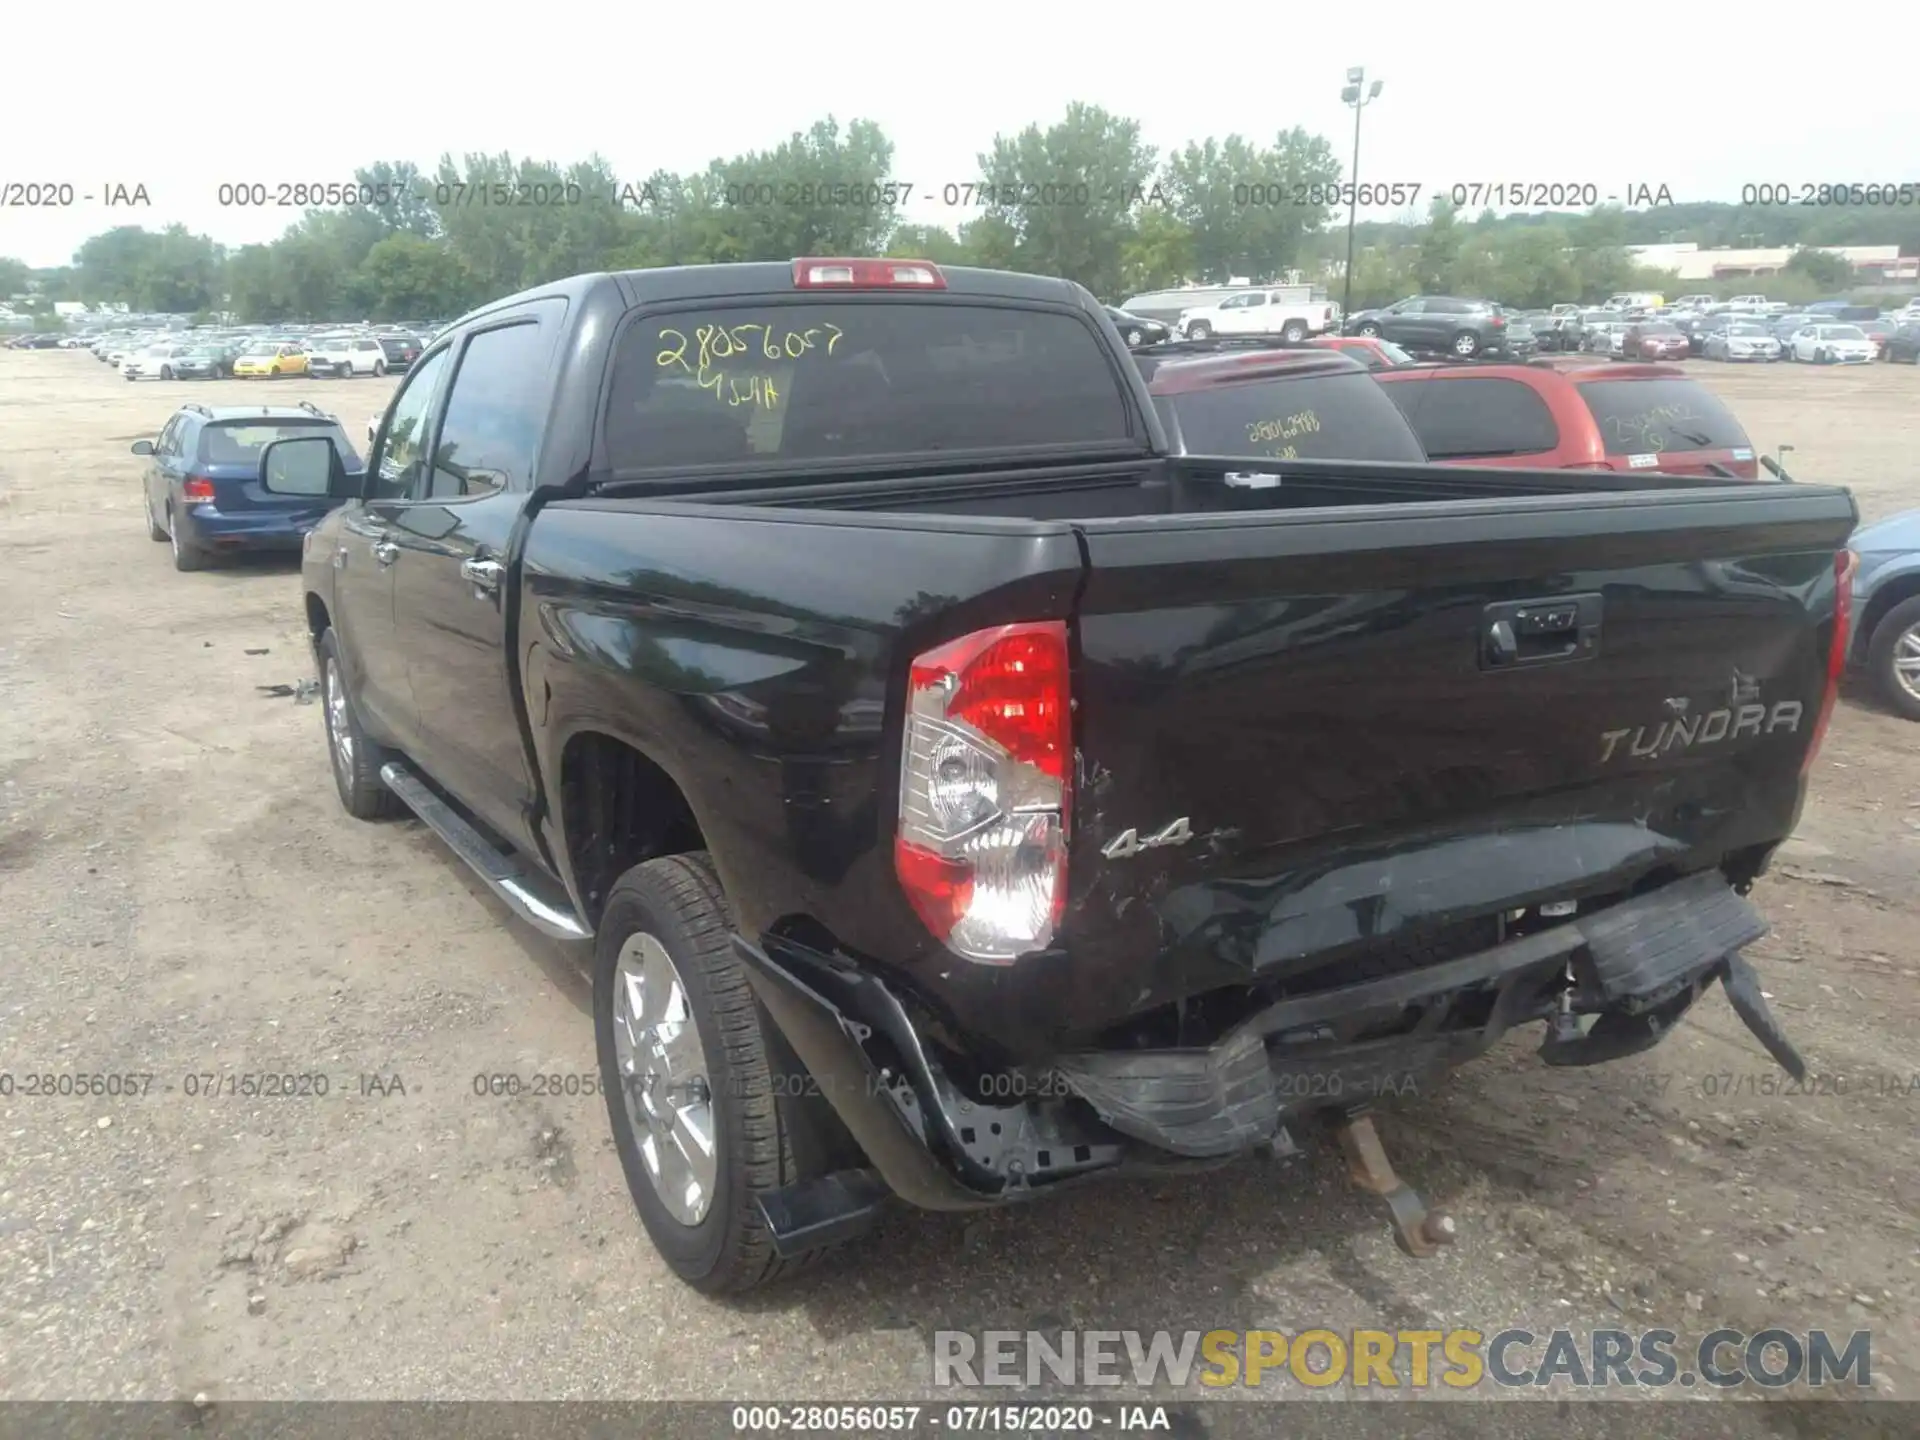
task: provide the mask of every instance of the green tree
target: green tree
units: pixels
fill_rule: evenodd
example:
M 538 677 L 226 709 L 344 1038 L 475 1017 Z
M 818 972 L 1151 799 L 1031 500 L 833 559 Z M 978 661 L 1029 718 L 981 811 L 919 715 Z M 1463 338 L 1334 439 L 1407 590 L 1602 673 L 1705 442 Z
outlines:
M 711 162 L 697 191 L 700 231 L 717 258 L 744 260 L 785 260 L 804 255 L 869 255 L 882 253 L 895 226 L 900 193 L 889 187 L 894 147 L 876 123 L 856 118 L 843 133 L 831 115 L 771 150 Z
M 437 214 L 433 204 L 433 181 L 422 174 L 416 165 L 409 161 L 389 162 L 382 161 L 355 171 L 355 179 L 363 189 L 364 199 L 357 197 L 345 209 L 367 211 L 384 229 L 405 233 L 424 239 L 433 239 L 440 233 Z
M 1198 277 L 1217 284 L 1242 275 L 1255 282 L 1275 279 L 1302 263 L 1312 238 L 1336 212 L 1321 196 L 1333 194 L 1342 170 L 1327 140 L 1296 128 L 1280 133 L 1272 146 L 1261 148 L 1236 135 L 1189 145 L 1168 160 L 1162 177 L 1173 215 L 1185 223 L 1191 234 Z
M 1113 303 L 1121 304 L 1127 296 L 1178 285 L 1196 274 L 1195 235 L 1191 227 L 1168 208 L 1148 205 L 1141 211 L 1136 227 L 1123 244 L 1121 286 L 1112 296 Z
M 935 225 L 903 224 L 895 229 L 886 249 L 886 254 L 892 257 L 922 259 L 938 264 L 965 265 L 975 263 L 961 239 L 944 227 Z
M 1431 203 L 1428 224 L 1418 237 L 1412 275 L 1416 289 L 1423 293 L 1446 293 L 1464 241 L 1456 216 L 1456 208 L 1448 199 L 1436 196 Z
M 982 174 L 992 190 L 984 216 L 1008 226 L 1016 237 L 1015 260 L 1019 269 L 1071 278 L 1098 294 L 1114 294 L 1124 287 L 1125 244 L 1133 232 L 1137 210 L 1150 199 L 1156 152 L 1141 140 L 1139 123 L 1077 101 L 1069 107 L 1063 120 L 1044 130 L 1033 124 L 1014 137 L 996 136 L 990 150 L 978 156 Z
M 472 271 L 446 246 L 402 230 L 386 237 L 373 246 L 360 266 L 359 290 L 366 298 L 369 318 L 382 320 L 462 313 L 484 300 Z
M 0 257 L 0 299 L 9 299 L 26 294 L 33 276 L 33 270 L 20 260 L 8 257 Z
M 996 214 L 986 214 L 969 221 L 960 227 L 959 238 L 971 264 L 986 268 L 1008 270 L 1021 268 L 1020 233 L 1012 222 Z
M 1417 253 L 1411 246 L 1377 243 L 1356 249 L 1352 301 L 1355 310 L 1385 306 L 1420 289 L 1415 273 Z
M 1822 249 L 1802 248 L 1796 250 L 1785 266 L 1786 273 L 1805 276 L 1815 287 L 1828 291 L 1840 291 L 1852 286 L 1854 279 L 1854 268 L 1844 257 Z
M 31 280 L 37 294 L 48 303 L 80 300 L 78 271 L 71 266 L 40 268 L 32 272 Z
M 178 224 L 156 233 L 137 226 L 120 226 L 87 239 L 76 253 L 77 289 L 85 300 L 124 302 L 137 309 L 175 313 L 195 311 L 208 305 L 220 292 L 225 254 L 209 237 L 193 234 Z
M 242 322 L 251 323 L 284 319 L 291 316 L 290 304 L 281 293 L 274 245 L 254 244 L 242 247 L 229 258 L 226 280 L 229 305 Z

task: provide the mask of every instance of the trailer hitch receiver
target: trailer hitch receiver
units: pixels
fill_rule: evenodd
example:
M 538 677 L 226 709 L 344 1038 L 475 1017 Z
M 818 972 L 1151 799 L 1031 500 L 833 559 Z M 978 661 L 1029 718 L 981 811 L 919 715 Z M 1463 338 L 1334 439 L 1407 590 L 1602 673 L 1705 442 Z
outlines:
M 1421 1196 L 1398 1177 L 1387 1156 L 1370 1114 L 1351 1114 L 1338 1128 L 1339 1139 L 1348 1161 L 1350 1177 L 1357 1186 L 1383 1198 L 1388 1206 L 1399 1247 L 1414 1258 L 1427 1258 L 1454 1241 L 1458 1229 L 1452 1217 L 1438 1210 L 1429 1210 Z

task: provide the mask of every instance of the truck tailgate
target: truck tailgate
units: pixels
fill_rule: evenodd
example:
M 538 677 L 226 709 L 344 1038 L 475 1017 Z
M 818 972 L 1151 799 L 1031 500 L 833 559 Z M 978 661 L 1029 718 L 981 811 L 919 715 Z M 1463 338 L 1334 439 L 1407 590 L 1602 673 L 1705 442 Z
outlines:
M 1077 720 L 1080 757 L 1065 936 L 1083 976 L 1090 961 L 1126 991 L 1125 1012 L 1251 979 L 1282 980 L 1390 940 L 1408 943 L 1515 905 L 1615 890 L 1662 864 L 1694 869 L 1792 830 L 1824 688 L 1835 615 L 1835 559 L 1857 516 L 1846 491 L 1798 485 L 1751 486 L 1079 522 L 1091 567 L 1078 610 Z

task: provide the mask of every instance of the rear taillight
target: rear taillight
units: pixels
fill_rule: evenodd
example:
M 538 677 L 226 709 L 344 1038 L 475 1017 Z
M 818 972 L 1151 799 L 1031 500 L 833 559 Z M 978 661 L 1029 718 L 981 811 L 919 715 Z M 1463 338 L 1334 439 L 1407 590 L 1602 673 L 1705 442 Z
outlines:
M 927 261 L 865 258 L 815 258 L 796 258 L 793 263 L 793 282 L 796 288 L 829 288 L 852 289 L 890 288 L 947 289 L 947 282 L 938 267 Z
M 1827 672 L 1820 708 L 1802 767 L 1802 776 L 1809 772 L 1823 743 L 1838 696 L 1847 661 L 1852 615 L 1852 585 L 1859 557 L 1849 549 L 1836 554 L 1834 567 L 1835 587 L 1833 630 L 1827 660 Z
M 931 932 L 958 955 L 981 963 L 1004 964 L 1050 944 L 1064 913 L 1073 756 L 1068 648 L 1064 621 L 1013 624 L 976 632 L 919 655 L 911 665 L 902 760 L 895 870 L 911 904 Z
M 189 502 L 212 502 L 215 498 L 214 483 L 209 479 L 201 477 L 189 477 L 184 480 L 182 487 L 182 499 Z

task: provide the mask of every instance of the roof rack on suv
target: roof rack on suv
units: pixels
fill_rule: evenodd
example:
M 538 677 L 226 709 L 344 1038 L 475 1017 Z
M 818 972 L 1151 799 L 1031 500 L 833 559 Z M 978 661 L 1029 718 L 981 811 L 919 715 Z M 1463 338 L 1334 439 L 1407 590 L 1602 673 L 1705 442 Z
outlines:
M 298 408 L 317 417 L 329 419 L 336 418 L 329 413 L 325 411 L 309 400 L 303 400 L 298 403 Z
M 182 410 L 196 413 L 211 418 L 212 410 L 204 404 L 197 402 L 191 402 L 181 405 Z

